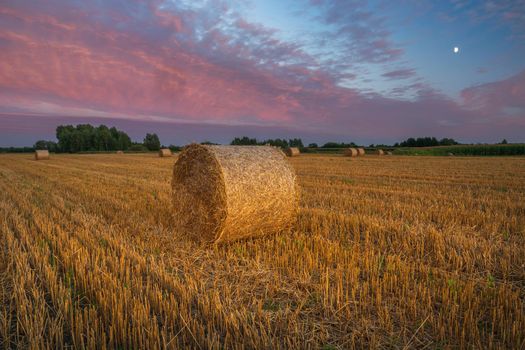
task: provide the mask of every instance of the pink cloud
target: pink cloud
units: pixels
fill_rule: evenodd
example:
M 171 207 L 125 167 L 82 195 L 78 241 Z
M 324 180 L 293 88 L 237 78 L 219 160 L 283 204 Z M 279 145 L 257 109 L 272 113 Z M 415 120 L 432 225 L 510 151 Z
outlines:
M 525 70 L 507 79 L 495 82 L 479 85 L 465 89 L 460 93 L 467 107 L 483 110 L 485 114 L 491 115 L 497 117 L 509 117 L 517 121 L 520 125 L 525 126 Z
M 378 141 L 385 139 L 394 141 L 404 137 L 422 135 L 452 136 L 469 135 L 489 135 L 497 121 L 492 116 L 493 109 L 515 113 L 516 99 L 523 96 L 523 77 L 492 87 L 466 89 L 462 94 L 469 108 L 465 108 L 418 82 L 406 87 L 419 92 L 413 101 L 401 101 L 343 87 L 338 82 L 356 77 L 350 73 L 323 67 L 318 58 L 305 53 L 299 45 L 278 40 L 271 29 L 250 23 L 234 15 L 226 23 L 221 18 L 233 12 L 221 2 L 202 10 L 172 6 L 162 10 L 153 2 L 130 1 L 123 7 L 104 1 L 104 8 L 91 8 L 87 2 L 75 7 L 50 0 L 47 6 L 21 2 L 1 5 L 0 16 L 2 27 L 0 33 L 0 112 L 74 118 L 115 118 L 139 121 L 177 122 L 274 128 L 292 128 L 299 133 L 334 135 Z M 392 45 L 379 20 L 367 12 L 357 12 L 353 18 L 361 23 L 376 24 L 378 29 L 344 25 L 341 18 L 347 15 L 334 12 L 329 3 L 325 20 L 339 25 L 340 31 L 363 46 L 357 51 L 360 59 L 390 60 L 400 56 L 401 50 Z M 395 79 L 408 78 L 414 75 L 412 68 L 385 72 L 384 77 Z M 477 100 L 489 101 L 473 110 Z M 500 88 L 510 95 L 498 94 Z

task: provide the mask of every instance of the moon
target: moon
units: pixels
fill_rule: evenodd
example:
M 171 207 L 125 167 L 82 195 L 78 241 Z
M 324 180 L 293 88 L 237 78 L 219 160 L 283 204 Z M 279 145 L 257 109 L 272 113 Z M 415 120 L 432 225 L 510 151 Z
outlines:
M 459 54 L 459 46 L 458 48 L 457 46 L 453 48 L 453 52 L 457 54 L 458 52 Z

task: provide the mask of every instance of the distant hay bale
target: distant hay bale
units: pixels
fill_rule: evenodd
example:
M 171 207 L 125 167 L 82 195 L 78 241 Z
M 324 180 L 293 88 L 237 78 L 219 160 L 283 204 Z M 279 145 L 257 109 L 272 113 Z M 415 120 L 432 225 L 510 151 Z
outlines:
M 360 156 L 364 156 L 366 153 L 364 148 L 358 148 L 357 151 L 358 151 L 358 155 Z
M 450 152 L 446 155 L 450 156 L 454 156 L 455 155 L 451 152 Z
M 288 147 L 290 148 L 286 148 L 284 152 L 289 157 L 299 156 L 300 155 L 300 151 L 299 148 L 295 147 Z
M 213 146 L 193 144 L 184 148 L 174 166 L 172 182 L 172 194 L 175 222 L 178 231 L 198 241 L 205 242 L 222 242 L 277 233 L 287 229 L 295 222 L 298 210 L 299 190 L 294 170 L 280 150 L 274 147 L 256 146 Z
M 348 148 L 343 151 L 344 156 L 354 157 L 357 157 L 359 154 L 358 150 L 355 148 Z
M 164 148 L 159 150 L 159 157 L 171 157 L 172 155 L 172 154 L 171 150 L 167 148 Z
M 384 151 L 381 149 L 377 149 L 376 152 L 377 155 L 384 155 Z
M 115 153 L 119 154 L 123 154 L 124 152 L 121 150 L 119 150 Z
M 36 150 L 35 153 L 35 160 L 46 160 L 50 158 L 48 150 Z
M 393 155 L 393 152 L 391 151 L 387 151 L 386 154 L 389 155 Z

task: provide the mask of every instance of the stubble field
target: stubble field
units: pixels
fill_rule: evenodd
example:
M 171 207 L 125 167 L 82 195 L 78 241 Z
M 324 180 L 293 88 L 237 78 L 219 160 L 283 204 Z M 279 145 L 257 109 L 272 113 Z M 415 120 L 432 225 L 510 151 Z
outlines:
M 362 347 L 413 348 L 523 348 L 525 344 L 525 158 L 377 157 L 351 158 L 309 155 L 291 159 L 301 185 L 301 206 L 297 228 L 280 235 L 204 248 L 184 239 L 183 232 L 174 232 L 171 210 L 171 174 L 176 157 L 162 159 L 154 155 L 108 155 L 53 155 L 51 160 L 35 162 L 29 155 L 0 155 L 0 348 L 188 348 L 297 348 L 332 349 Z

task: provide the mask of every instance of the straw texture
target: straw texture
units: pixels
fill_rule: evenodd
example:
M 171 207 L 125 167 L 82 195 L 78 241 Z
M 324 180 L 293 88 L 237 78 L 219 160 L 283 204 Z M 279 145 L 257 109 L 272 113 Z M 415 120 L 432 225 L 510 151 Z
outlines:
M 45 160 L 50 158 L 48 150 L 36 150 L 35 153 L 35 160 Z
M 357 157 L 359 154 L 358 150 L 355 148 L 348 148 L 346 149 L 345 149 L 343 154 L 346 156 L 353 157 Z
M 357 149 L 358 151 L 358 155 L 360 156 L 364 156 L 365 154 L 365 149 L 363 148 L 359 148 Z
M 285 150 L 285 154 L 289 157 L 299 156 L 300 155 L 300 151 L 299 148 L 294 147 L 290 147 L 286 149 Z
M 295 221 L 298 209 L 299 192 L 295 172 L 280 150 L 272 147 L 260 146 L 213 146 L 192 144 L 183 150 L 174 166 L 172 185 L 175 220 L 178 231 L 198 241 L 211 242 L 222 242 L 277 233 L 290 227 Z
M 172 154 L 171 150 L 167 148 L 164 148 L 159 150 L 159 157 L 171 157 L 172 155 Z

